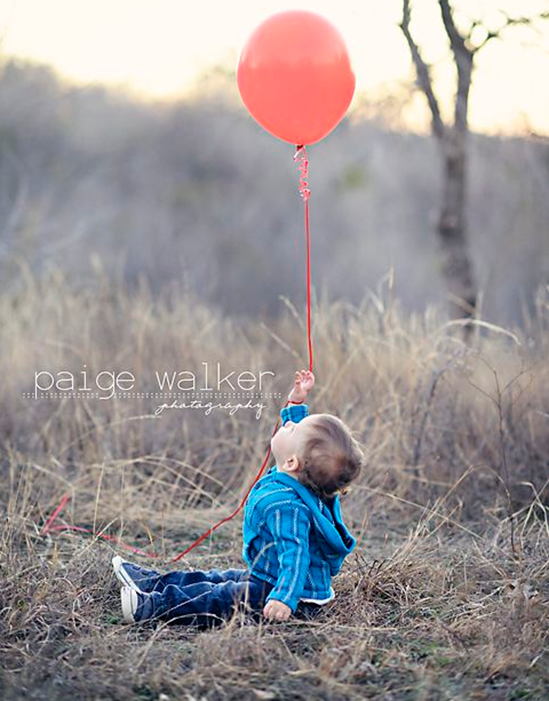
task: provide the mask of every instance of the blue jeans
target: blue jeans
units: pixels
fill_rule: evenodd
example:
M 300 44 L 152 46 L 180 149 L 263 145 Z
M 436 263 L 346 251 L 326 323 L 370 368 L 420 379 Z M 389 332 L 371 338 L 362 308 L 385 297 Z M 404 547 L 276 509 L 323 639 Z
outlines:
M 260 619 L 266 598 L 272 589 L 273 585 L 256 577 L 247 569 L 230 569 L 223 571 L 213 569 L 205 571 L 175 571 L 163 574 L 151 570 L 146 579 L 140 580 L 139 585 L 142 590 L 149 593 L 152 598 L 154 618 L 202 627 L 209 627 L 217 625 L 231 617 L 237 608 L 244 607 L 256 620 Z M 301 601 L 296 610 L 297 617 L 311 618 L 322 607 Z

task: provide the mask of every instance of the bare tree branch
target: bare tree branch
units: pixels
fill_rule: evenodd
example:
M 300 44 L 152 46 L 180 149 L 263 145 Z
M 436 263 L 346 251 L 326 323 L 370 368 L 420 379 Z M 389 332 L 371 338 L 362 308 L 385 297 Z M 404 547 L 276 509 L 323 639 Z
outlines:
M 545 20 L 549 19 L 549 11 L 532 16 L 512 17 L 501 11 L 505 18 L 505 22 L 498 28 L 493 30 L 487 30 L 487 34 L 483 41 L 478 44 L 471 49 L 474 54 L 485 46 L 490 40 L 497 38 L 501 38 L 502 32 L 509 27 L 520 25 L 528 26 L 538 31 L 532 24 L 537 20 Z M 481 22 L 477 22 L 475 26 L 478 26 L 482 24 Z M 469 40 L 474 27 L 472 27 L 469 36 Z
M 474 31 L 478 26 L 484 26 L 483 22 L 480 18 L 476 18 L 471 20 L 471 25 L 468 32 L 466 37 L 466 41 L 470 44 L 471 38 Z
M 465 39 L 459 32 L 453 18 L 452 10 L 449 4 L 448 0 L 439 0 L 443 24 L 446 32 L 450 40 L 452 50 L 456 59 L 464 53 L 470 53 L 465 44 Z
M 433 89 L 429 66 L 424 61 L 410 31 L 410 7 L 409 0 L 403 0 L 403 11 L 401 24 L 399 25 L 407 41 L 416 71 L 417 79 L 417 83 L 426 96 L 432 117 L 432 126 L 434 134 L 440 139 L 444 138 L 445 126 L 441 116 L 439 105 Z
M 455 23 L 452 9 L 449 4 L 448 0 L 439 0 L 443 25 L 448 36 L 455 61 L 457 72 L 457 87 L 454 116 L 454 127 L 463 134 L 467 129 L 469 95 L 472 78 L 474 52 L 469 49 L 465 37 L 461 35 Z

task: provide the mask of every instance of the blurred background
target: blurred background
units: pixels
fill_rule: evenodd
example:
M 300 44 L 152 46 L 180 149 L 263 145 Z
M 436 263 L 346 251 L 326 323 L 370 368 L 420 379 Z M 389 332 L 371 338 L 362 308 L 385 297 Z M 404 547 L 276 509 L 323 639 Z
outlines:
M 234 76 L 239 48 L 261 19 L 296 4 L 271 0 L 202 4 L 165 0 L 80 0 L 1 0 L 0 5 L 0 262 L 4 292 L 16 293 L 26 276 L 39 277 L 52 266 L 61 268 L 75 287 L 93 285 L 94 270 L 122 278 L 131 287 L 144 279 L 159 296 L 166 286 L 197 290 L 203 300 L 230 314 L 266 318 L 284 310 L 278 295 L 287 295 L 302 309 L 305 297 L 303 220 L 292 146 L 269 135 L 252 119 L 240 101 Z M 301 2 L 298 6 L 320 12 L 338 26 L 347 41 L 357 79 L 357 91 L 347 118 L 324 141 L 310 147 L 312 270 L 315 294 L 357 303 L 393 269 L 395 292 L 405 309 L 423 311 L 427 304 L 446 300 L 436 233 L 442 183 L 440 154 L 430 130 L 430 115 L 425 96 L 415 84 L 415 70 L 401 29 L 402 1 L 391 0 L 381 5 L 361 2 Z M 469 106 L 467 231 L 471 261 L 479 289 L 481 318 L 500 324 L 520 324 L 532 308 L 537 289 L 549 281 L 549 92 L 544 88 L 549 69 L 549 20 L 509 25 L 476 55 Z M 451 121 L 455 88 L 455 67 L 437 2 L 421 0 L 413 4 L 412 28 L 430 72 L 444 118 Z M 510 17 L 533 18 L 548 10 L 547 2 L 454 1 L 455 23 L 472 30 L 477 45 Z

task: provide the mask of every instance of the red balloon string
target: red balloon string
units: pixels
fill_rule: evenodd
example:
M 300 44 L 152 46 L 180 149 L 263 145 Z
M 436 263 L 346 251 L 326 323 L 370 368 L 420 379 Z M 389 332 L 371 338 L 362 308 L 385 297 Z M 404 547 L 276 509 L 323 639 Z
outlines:
M 63 524 L 61 525 L 52 525 L 47 531 L 43 530 L 41 535 L 45 535 L 48 531 L 68 531 L 77 532 L 94 536 L 96 538 L 98 538 L 113 542 L 120 547 L 138 555 L 151 558 L 156 558 L 160 556 L 154 552 L 150 553 L 141 549 L 123 542 L 120 537 L 112 535 L 106 534 L 81 527 L 67 524 Z
M 310 238 L 309 215 L 309 208 L 308 203 L 310 195 L 310 191 L 308 187 L 308 159 L 305 145 L 297 145 L 294 160 L 298 164 L 298 168 L 300 172 L 300 192 L 301 196 L 304 201 L 305 217 L 306 249 L 306 261 L 307 265 L 306 270 L 307 306 L 307 337 L 309 360 L 309 369 L 312 373 L 313 367 L 313 353 L 311 329 L 311 291 Z
M 218 522 L 202 535 L 193 543 L 182 552 L 172 559 L 170 562 L 175 562 L 181 559 L 190 551 L 221 525 L 235 517 L 244 506 L 247 499 L 253 487 L 262 476 L 271 453 L 271 447 L 269 443 L 268 450 L 260 469 L 254 480 L 250 485 L 246 493 L 238 506 L 232 514 L 224 518 Z M 277 420 L 272 436 L 274 436 L 279 427 L 279 420 Z M 285 406 L 287 406 L 289 402 L 287 400 Z
M 52 525 L 57 517 L 71 497 L 70 493 L 66 493 L 63 497 L 60 503 L 53 513 L 47 521 L 41 531 L 41 535 L 45 535 L 48 531 L 52 529 Z
M 313 371 L 313 351 L 311 331 L 311 282 L 309 213 L 308 202 L 311 193 L 308 187 L 308 160 L 305 145 L 298 145 L 293 160 L 297 162 L 300 173 L 300 195 L 304 201 L 305 213 L 306 257 L 307 314 L 307 340 L 309 359 L 309 370 Z M 143 557 L 156 558 L 161 556 L 155 552 L 148 552 L 127 544 L 119 537 L 68 524 L 53 525 L 57 518 L 71 497 L 71 493 L 66 493 L 57 507 L 42 528 L 40 534 L 44 536 L 51 531 L 70 531 L 88 534 L 98 538 L 110 541 L 123 548 Z M 181 553 L 172 558 L 169 562 L 177 562 L 218 528 L 235 517 L 243 508 L 252 489 L 263 474 L 271 453 L 270 443 L 267 452 L 259 471 L 237 507 L 233 513 L 217 522 Z M 276 423 L 271 437 L 275 435 L 279 427 L 280 417 Z M 288 400 L 284 406 L 288 406 Z

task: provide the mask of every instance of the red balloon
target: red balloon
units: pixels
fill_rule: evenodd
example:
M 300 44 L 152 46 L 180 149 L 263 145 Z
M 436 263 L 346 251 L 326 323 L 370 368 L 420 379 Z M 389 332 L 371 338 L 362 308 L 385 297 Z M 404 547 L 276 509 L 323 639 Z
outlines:
M 237 71 L 237 84 L 244 104 L 258 123 L 275 136 L 296 145 L 307 145 L 319 141 L 332 131 L 345 115 L 354 94 L 355 79 L 345 42 L 341 34 L 329 21 L 315 13 L 301 10 L 279 12 L 260 24 L 249 37 L 240 54 Z

